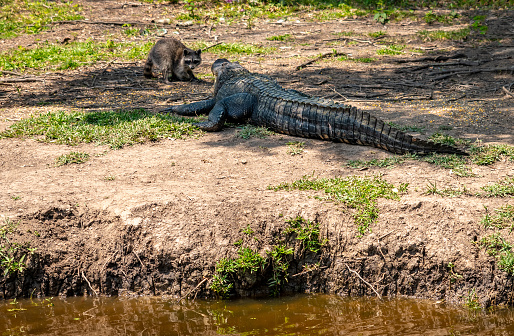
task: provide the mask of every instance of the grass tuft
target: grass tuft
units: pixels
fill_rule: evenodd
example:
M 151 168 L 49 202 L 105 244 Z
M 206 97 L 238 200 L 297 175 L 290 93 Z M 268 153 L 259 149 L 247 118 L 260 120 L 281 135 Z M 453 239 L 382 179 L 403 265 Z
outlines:
M 71 152 L 68 154 L 64 154 L 60 156 L 56 159 L 56 166 L 60 166 L 70 164 L 80 164 L 88 161 L 90 156 L 88 153 L 82 152 Z
M 114 149 L 118 149 L 128 145 L 150 141 L 156 141 L 163 138 L 180 138 L 184 136 L 194 136 L 201 133 L 196 127 L 191 124 L 197 120 L 167 115 L 153 114 L 141 109 L 136 110 L 97 112 L 51 112 L 27 118 L 12 125 L 5 131 L 0 133 L 0 138 L 29 137 L 36 138 L 41 141 L 60 144 L 75 145 L 82 143 L 96 143 L 102 145 L 107 145 Z
M 283 183 L 275 187 L 271 186 L 267 188 L 277 191 L 281 190 L 322 190 L 328 195 L 325 197 L 316 197 L 322 200 L 329 200 L 345 204 L 351 208 L 357 209 L 354 218 L 359 233 L 362 235 L 371 230 L 370 225 L 375 222 L 378 217 L 379 211 L 376 201 L 379 198 L 399 200 L 399 193 L 406 192 L 408 184 L 401 184 L 398 188 L 384 180 L 379 175 L 362 177 L 356 176 L 352 176 L 344 178 L 337 178 L 327 179 L 323 178 L 315 179 L 305 176 L 301 179 L 290 183 Z
M 13 38 L 21 34 L 36 34 L 49 28 L 51 23 L 56 21 L 75 20 L 84 18 L 80 13 L 81 7 L 75 4 L 71 1 L 63 2 L 44 0 L 37 1 L 19 0 L 0 0 L 0 39 Z

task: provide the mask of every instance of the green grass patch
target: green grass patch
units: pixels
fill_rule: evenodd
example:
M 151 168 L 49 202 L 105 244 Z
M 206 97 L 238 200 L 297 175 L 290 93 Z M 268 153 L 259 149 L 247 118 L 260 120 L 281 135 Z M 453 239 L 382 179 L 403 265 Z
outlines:
M 514 146 L 507 145 L 503 144 L 497 145 L 496 144 L 483 146 L 480 143 L 476 145 L 472 145 L 470 149 L 471 153 L 471 161 L 478 165 L 490 165 L 500 160 L 504 157 L 508 157 L 510 161 L 514 161 Z
M 402 184 L 398 187 L 388 183 L 378 175 L 361 177 L 357 176 L 352 176 L 345 178 L 336 178 L 328 179 L 324 178 L 312 179 L 308 176 L 304 176 L 302 179 L 289 183 L 283 183 L 275 187 L 269 186 L 268 188 L 276 191 L 281 190 L 321 190 L 328 194 L 324 197 L 315 197 L 321 200 L 329 200 L 344 204 L 357 210 L 354 217 L 358 232 L 362 235 L 371 230 L 371 225 L 375 222 L 378 217 L 379 211 L 376 200 L 380 198 L 399 200 L 399 193 L 406 192 L 408 184 Z
M 41 141 L 60 144 L 75 145 L 82 143 L 95 143 L 109 146 L 114 149 L 118 149 L 124 146 L 158 140 L 166 137 L 178 138 L 197 135 L 201 132 L 191 124 L 197 120 L 167 115 L 153 114 L 141 109 L 136 110 L 97 112 L 51 112 L 27 118 L 13 124 L 5 131 L 0 133 L 0 138 L 27 137 L 36 138 Z
M 483 238 L 478 242 L 480 246 L 486 248 L 487 253 L 492 256 L 496 256 L 504 252 L 510 251 L 512 249 L 512 245 L 503 238 L 499 232 L 491 234 Z
M 236 43 L 224 43 L 214 46 L 208 50 L 208 52 L 221 55 L 246 55 L 267 54 L 272 52 L 277 49 L 274 47 L 265 47 L 251 44 L 247 44 L 235 42 Z M 202 49 L 207 47 L 211 45 L 204 42 L 198 42 L 194 44 L 194 49 Z
M 450 146 L 468 146 L 470 143 L 470 141 L 466 139 L 455 138 L 455 137 L 438 132 L 436 132 L 429 137 L 429 139 L 435 143 L 442 144 Z
M 511 232 L 514 228 L 514 206 L 510 205 L 507 205 L 494 210 L 493 214 L 490 214 L 486 206 L 486 215 L 482 218 L 481 224 L 486 228 L 497 228 L 502 229 L 510 226 Z
M 485 191 L 484 197 L 510 197 L 514 196 L 514 177 L 508 177 L 503 179 L 497 183 L 490 185 L 480 188 Z
M 56 166 L 60 166 L 70 164 L 80 164 L 88 161 L 90 156 L 88 153 L 82 152 L 70 152 L 70 153 L 59 156 L 56 160 Z
M 274 132 L 269 130 L 265 127 L 249 125 L 246 125 L 241 127 L 241 128 L 237 133 L 238 136 L 244 139 L 248 139 L 253 137 L 260 138 L 265 138 L 269 136 L 274 134 Z
M 30 247 L 30 243 L 21 243 L 13 241 L 13 237 L 17 230 L 19 222 L 14 222 L 8 218 L 5 218 L 0 225 L 0 272 L 2 272 L 4 278 L 10 274 L 21 273 L 25 270 L 27 255 L 31 255 L 34 254 L 36 249 Z
M 266 257 L 262 256 L 256 251 L 248 247 L 243 247 L 244 239 L 237 240 L 234 244 L 239 247 L 236 258 L 223 258 L 217 262 L 211 284 L 209 288 L 222 298 L 227 298 L 232 293 L 235 286 L 240 284 L 244 288 L 256 287 L 265 282 L 271 295 L 278 296 L 284 284 L 288 281 L 290 264 L 295 254 L 299 257 L 304 257 L 308 254 L 309 260 L 316 258 L 327 241 L 321 240 L 319 223 L 310 221 L 298 216 L 287 221 L 288 227 L 276 236 L 276 242 L 266 252 Z M 319 264 L 303 265 L 305 271 L 311 271 L 319 268 Z
M 289 223 L 289 228 L 285 229 L 285 233 L 295 233 L 296 239 L 302 242 L 302 248 L 310 251 L 314 253 L 318 253 L 323 245 L 328 241 L 324 240 L 320 240 L 320 230 L 319 223 L 307 220 L 300 216 L 295 217 L 285 222 Z
M 282 35 L 277 35 L 265 38 L 267 39 L 265 40 L 274 41 L 289 41 L 294 39 L 294 37 L 290 34 L 286 34 Z
M 398 55 L 403 54 L 403 51 L 405 47 L 405 45 L 391 45 L 387 46 L 376 51 L 377 55 Z
M 378 31 L 376 32 L 372 32 L 368 33 L 368 37 L 369 36 L 373 38 L 378 38 L 384 36 L 388 35 L 387 34 L 386 32 L 382 31 Z
M 460 17 L 460 15 L 455 11 L 450 12 L 452 13 L 446 14 L 439 14 L 435 13 L 431 10 L 425 14 L 424 19 L 426 23 L 431 24 L 437 22 L 445 24 L 452 24 L 456 19 Z
M 382 159 L 360 160 L 350 160 L 347 162 L 347 166 L 353 168 L 367 168 L 371 167 L 386 168 L 393 167 L 404 163 L 407 159 L 413 157 L 410 155 L 402 156 L 394 156 Z
M 436 182 L 433 182 L 433 183 L 429 181 L 427 186 L 426 189 L 425 194 L 430 195 L 438 195 L 444 197 L 454 197 L 469 193 L 469 192 L 465 186 L 461 189 L 454 189 L 450 188 L 440 189 L 437 186 Z
M 422 30 L 417 33 L 422 39 L 427 41 L 440 40 L 445 40 L 458 41 L 463 40 L 468 37 L 471 31 L 469 28 L 465 28 L 457 30 L 438 30 L 432 31 Z
M 35 34 L 47 29 L 52 22 L 58 21 L 84 19 L 80 13 L 81 7 L 75 4 L 71 1 L 67 2 L 62 2 L 43 0 L 38 1 L 20 0 L 0 0 L 0 39 L 13 38 L 21 34 Z
M 331 34 L 338 36 L 347 37 L 358 35 L 359 34 L 353 31 L 342 31 L 340 32 L 335 32 Z
M 57 70 L 73 69 L 83 66 L 93 64 L 99 61 L 105 61 L 117 58 L 131 60 L 145 59 L 153 45 L 152 42 L 141 43 L 139 42 L 114 42 L 110 40 L 109 41 L 100 43 L 92 41 L 82 42 L 73 42 L 65 45 L 45 43 L 33 49 L 28 49 L 21 47 L 0 53 L 0 70 L 18 70 L 22 71 L 28 68 L 34 69 Z
M 298 155 L 299 155 L 303 153 L 305 146 L 305 142 L 297 141 L 291 141 L 285 144 L 288 146 L 288 154 L 293 155 L 291 156 Z

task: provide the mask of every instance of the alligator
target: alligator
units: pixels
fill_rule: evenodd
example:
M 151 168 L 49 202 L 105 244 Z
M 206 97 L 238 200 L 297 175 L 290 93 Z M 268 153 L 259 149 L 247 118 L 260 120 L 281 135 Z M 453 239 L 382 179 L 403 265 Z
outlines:
M 450 146 L 416 138 L 401 131 L 368 113 L 348 105 L 310 96 L 295 90 L 282 88 L 277 82 L 268 76 L 251 72 L 236 62 L 231 62 L 226 59 L 217 59 L 210 68 L 215 76 L 214 98 L 188 104 L 172 106 L 161 111 L 186 116 L 208 114 L 208 120 L 194 124 L 204 131 L 221 131 L 226 121 L 235 122 L 248 122 L 254 125 L 268 128 L 276 132 L 298 137 L 313 138 L 351 144 L 373 146 L 397 154 L 405 154 L 409 153 L 423 155 L 434 153 L 445 153 L 467 155 L 466 151 Z

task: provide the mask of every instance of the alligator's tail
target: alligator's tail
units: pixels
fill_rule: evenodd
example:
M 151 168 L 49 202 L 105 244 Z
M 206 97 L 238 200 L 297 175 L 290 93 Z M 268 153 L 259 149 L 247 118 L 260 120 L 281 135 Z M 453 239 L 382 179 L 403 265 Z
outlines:
M 430 141 L 426 141 L 412 136 L 401 131 L 366 112 L 361 111 L 354 107 L 350 107 L 350 117 L 352 128 L 348 133 L 350 133 L 348 137 L 339 137 L 336 130 L 334 141 L 340 141 L 371 146 L 384 149 L 390 152 L 398 154 L 405 154 L 409 153 L 421 155 L 426 155 L 432 153 L 445 153 L 450 154 L 469 155 L 464 151 L 455 147 Z
M 280 103 L 272 109 L 277 111 L 276 116 L 266 126 L 288 135 L 328 140 L 353 144 L 366 145 L 383 149 L 396 154 L 405 154 L 409 153 L 423 155 L 434 153 L 442 153 L 468 155 L 465 151 L 458 148 L 419 139 L 405 133 L 375 117 L 354 107 L 347 105 L 328 102 L 322 99 L 314 98 L 296 98 Z M 266 100 L 275 98 L 267 96 L 261 103 L 266 104 Z

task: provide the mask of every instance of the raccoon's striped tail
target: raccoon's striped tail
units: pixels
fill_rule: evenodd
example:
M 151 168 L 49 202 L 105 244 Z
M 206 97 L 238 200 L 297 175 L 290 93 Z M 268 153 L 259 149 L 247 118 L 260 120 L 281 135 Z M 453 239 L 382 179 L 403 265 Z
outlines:
M 153 61 L 151 57 L 148 57 L 148 58 L 144 66 L 143 75 L 147 78 L 155 78 L 152 71 L 153 65 Z

